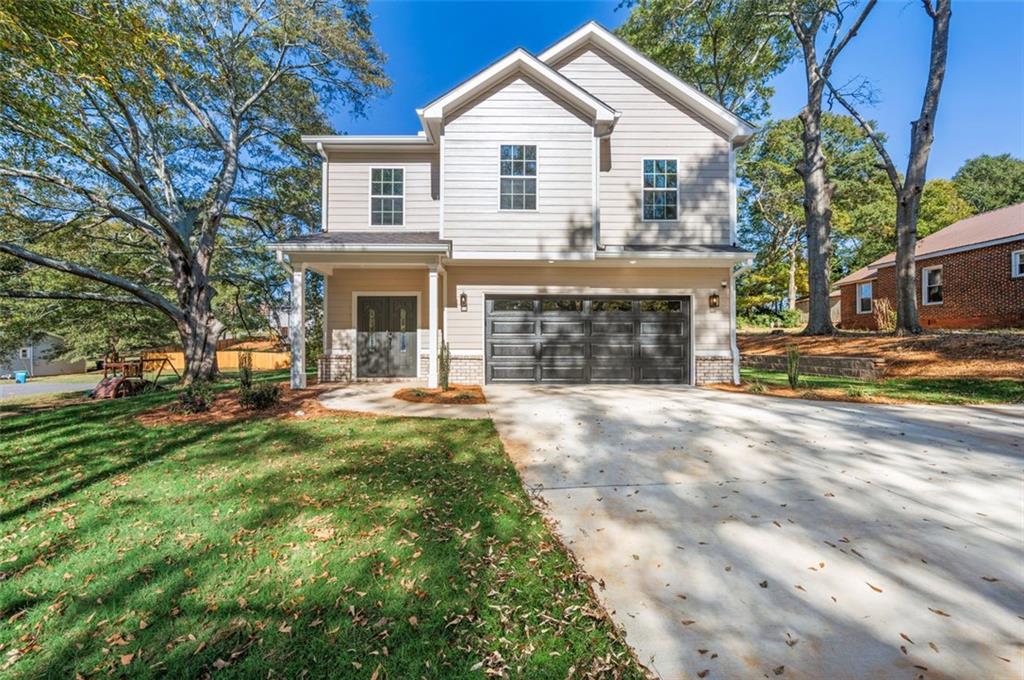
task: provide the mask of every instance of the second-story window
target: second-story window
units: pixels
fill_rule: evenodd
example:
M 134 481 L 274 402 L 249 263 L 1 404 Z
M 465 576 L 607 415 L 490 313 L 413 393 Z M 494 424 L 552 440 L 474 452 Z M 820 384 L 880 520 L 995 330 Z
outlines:
M 535 210 L 537 197 L 537 147 L 533 145 L 500 145 L 500 210 Z
M 404 225 L 404 170 L 400 168 L 371 168 L 370 204 L 370 225 Z
M 677 161 L 665 159 L 644 159 L 643 164 L 643 181 L 642 202 L 643 220 L 647 221 L 678 220 L 678 192 Z

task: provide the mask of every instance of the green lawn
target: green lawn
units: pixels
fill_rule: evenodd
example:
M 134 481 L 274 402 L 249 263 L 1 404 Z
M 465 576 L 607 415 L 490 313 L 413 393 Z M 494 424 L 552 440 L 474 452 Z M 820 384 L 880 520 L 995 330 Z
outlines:
M 872 381 L 844 378 L 803 375 L 800 379 L 800 389 L 814 390 L 834 390 L 853 398 L 864 397 L 877 397 L 936 404 L 1024 404 L 1024 382 L 1006 379 L 975 379 L 953 378 L 946 379 L 924 378 L 895 378 Z M 741 377 L 745 383 L 761 383 L 767 385 L 789 387 L 785 372 L 748 369 L 741 369 Z
M 172 393 L 158 393 L 127 400 L 69 406 L 0 418 L 0 465 L 4 471 L 0 508 L 0 677 L 71 677 L 76 675 L 292 677 L 481 677 L 502 669 L 512 677 L 563 678 L 572 675 L 642 677 L 642 672 L 591 596 L 587 585 L 528 500 L 490 422 L 333 417 L 306 420 L 256 419 L 227 424 L 142 428 L 132 414 L 174 398 Z

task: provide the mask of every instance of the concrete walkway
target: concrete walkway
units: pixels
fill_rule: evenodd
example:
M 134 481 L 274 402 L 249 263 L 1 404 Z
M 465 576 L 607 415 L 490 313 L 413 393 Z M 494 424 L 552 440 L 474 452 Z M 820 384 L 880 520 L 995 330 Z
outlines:
M 602 386 L 554 387 L 487 386 L 488 405 L 443 407 L 398 402 L 389 396 L 402 385 L 355 385 L 328 394 L 324 404 L 334 408 L 397 415 L 491 417 L 525 483 L 557 523 L 561 537 L 603 587 L 599 594 L 642 660 L 664 678 L 1022 678 L 1024 668 L 1024 408 L 884 406 L 791 400 L 680 387 Z

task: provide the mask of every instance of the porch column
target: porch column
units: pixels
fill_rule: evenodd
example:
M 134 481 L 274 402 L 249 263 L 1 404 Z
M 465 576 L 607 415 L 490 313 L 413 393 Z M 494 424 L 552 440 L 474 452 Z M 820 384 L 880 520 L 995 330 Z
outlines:
M 289 336 L 291 347 L 291 387 L 295 389 L 306 388 L 304 301 L 304 267 L 298 266 L 292 272 L 291 301 L 291 307 L 289 319 Z
M 438 302 L 439 274 L 437 266 L 431 266 L 428 271 L 428 299 L 429 329 L 428 350 L 429 354 L 428 363 L 428 388 L 437 388 L 439 383 L 438 370 L 438 324 Z

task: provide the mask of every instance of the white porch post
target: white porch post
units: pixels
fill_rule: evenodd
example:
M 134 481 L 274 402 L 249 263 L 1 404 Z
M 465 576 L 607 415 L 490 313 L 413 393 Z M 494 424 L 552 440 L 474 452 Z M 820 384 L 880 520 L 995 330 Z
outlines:
M 298 266 L 292 272 L 291 301 L 291 309 L 289 319 L 289 337 L 291 345 L 291 387 L 295 389 L 306 388 L 304 301 L 304 267 Z
M 428 271 L 428 301 L 429 329 L 428 350 L 429 354 L 428 363 L 428 388 L 437 388 L 439 383 L 438 370 L 438 337 L 439 333 L 438 304 L 439 273 L 437 266 L 431 265 Z

